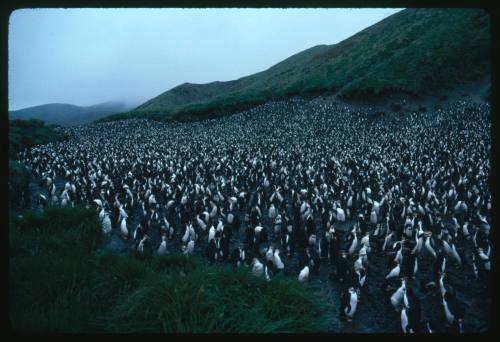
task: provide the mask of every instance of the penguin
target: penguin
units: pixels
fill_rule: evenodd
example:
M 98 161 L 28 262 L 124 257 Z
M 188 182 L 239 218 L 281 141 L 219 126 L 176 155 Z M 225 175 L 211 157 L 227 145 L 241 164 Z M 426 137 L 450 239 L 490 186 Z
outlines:
M 157 251 L 157 254 L 161 256 L 167 254 L 167 237 L 166 235 L 162 235 L 161 239 L 161 243 Z
M 252 263 L 252 273 L 257 276 L 262 276 L 264 273 L 264 266 L 258 259 L 254 257 Z
M 100 211 L 98 216 L 101 221 L 103 220 L 106 213 L 104 207 L 102 207 Z
M 140 253 L 144 253 L 145 249 L 145 244 L 148 239 L 149 239 L 147 234 L 146 233 L 140 241 L 137 248 Z
M 274 204 L 271 203 L 271 204 L 268 211 L 268 216 L 271 221 L 274 221 L 277 215 L 277 211 L 274 205 Z
M 377 214 L 375 210 L 372 210 L 370 214 L 370 222 L 372 225 L 376 225 L 378 221 L 378 219 Z
M 309 266 L 305 266 L 300 272 L 298 277 L 298 281 L 302 283 L 304 283 L 308 281 L 309 279 Z
M 351 243 L 349 248 L 348 251 L 349 254 L 352 255 L 354 254 L 358 246 L 358 239 L 356 234 L 354 231 L 350 231 L 352 232 L 350 233 L 352 237 Z
M 445 315 L 446 320 L 448 324 L 449 325 L 450 325 L 454 322 L 455 318 L 454 314 L 451 311 L 448 304 L 448 300 L 450 300 L 451 294 L 450 296 L 449 292 L 444 292 L 444 295 L 442 295 L 442 303 Z
M 443 244 L 444 250 L 450 260 L 454 260 L 453 261 L 459 268 L 462 264 L 462 262 L 460 257 L 456 249 L 455 244 L 453 244 L 450 240 L 450 243 L 447 242 L 449 241 L 443 240 Z
M 361 240 L 361 245 L 365 247 L 366 247 L 366 252 L 369 253 L 371 249 L 370 244 L 370 237 L 369 232 L 366 232 L 362 239 Z
M 430 334 L 435 333 L 435 329 L 428 320 L 425 324 L 425 326 L 423 332 Z
M 209 230 L 208 239 L 209 244 L 210 242 L 210 241 L 214 239 L 216 234 L 216 230 L 214 226 L 211 226 Z
M 391 269 L 391 271 L 386 275 L 385 279 L 387 280 L 391 278 L 398 277 L 399 277 L 401 269 L 399 263 L 397 263 L 395 267 Z
M 366 246 L 363 246 L 360 250 L 358 256 L 358 257 L 355 261 L 354 266 L 354 270 L 357 271 L 358 271 L 365 268 L 367 258 L 366 255 L 367 255 L 366 250 Z
M 186 225 L 184 234 L 183 235 L 181 239 L 181 240 L 183 244 L 187 244 L 189 242 L 190 238 L 190 226 Z
M 190 240 L 185 247 L 181 248 L 183 249 L 183 254 L 188 255 L 193 255 L 195 246 L 195 242 L 194 240 Z
M 479 277 L 479 273 L 475 256 L 475 253 L 472 253 L 472 267 L 474 275 L 474 276 L 477 280 Z
M 355 270 L 355 273 L 357 278 L 356 289 L 362 290 L 365 289 L 366 277 L 366 272 L 364 268 L 364 267 L 357 270 Z
M 417 233 L 414 238 L 415 240 L 415 245 L 411 252 L 412 255 L 416 255 L 416 256 L 420 255 L 424 242 L 424 234 L 425 234 L 422 228 L 422 221 L 419 221 L 417 225 L 418 225 L 418 229 Z
M 196 217 L 196 221 L 198 225 L 202 231 L 206 231 L 207 227 L 207 225 L 204 220 L 200 218 L 200 215 L 197 215 Z
M 358 303 L 358 294 L 356 290 L 352 287 L 350 287 L 347 292 L 346 291 L 344 295 L 342 298 L 342 311 L 345 315 L 346 318 L 348 322 L 352 321 L 353 318 L 356 312 Z
M 478 248 L 478 254 L 483 266 L 484 270 L 489 271 L 491 270 L 491 266 L 490 255 L 491 248 L 489 245 L 486 251 L 481 247 Z
M 425 245 L 425 249 L 435 260 L 437 257 L 437 256 L 436 252 L 431 244 L 431 237 L 430 235 L 426 235 L 425 238 L 424 247 Z
M 40 193 L 38 199 L 38 203 L 39 207 L 43 207 L 47 205 L 48 202 L 47 197 Z
M 287 257 L 291 257 L 294 251 L 292 237 L 289 231 L 287 231 L 281 238 L 281 243 L 282 247 L 286 252 Z
M 403 333 L 414 333 L 413 329 L 409 326 L 409 320 L 407 312 L 407 309 L 404 305 L 401 311 L 401 325 Z
M 390 241 L 391 241 L 393 237 L 393 233 L 391 232 L 392 233 L 388 233 L 385 238 L 384 241 L 382 248 L 382 251 L 386 251 L 387 249 L 390 245 Z
M 397 250 L 394 258 L 393 261 L 399 264 L 402 264 L 403 260 L 403 256 L 402 252 L 403 250 L 404 240 L 400 240 L 402 241 L 398 241 L 393 244 L 393 249 L 397 247 L 395 246 L 399 246 L 398 250 Z
M 112 229 L 112 224 L 109 216 L 106 212 L 102 220 L 102 230 L 105 234 L 109 234 L 110 233 Z
M 246 254 L 245 250 L 240 247 L 238 247 L 233 251 L 231 259 L 234 266 L 235 265 L 237 267 L 241 267 L 246 261 Z
M 103 208 L 103 203 L 101 199 L 94 199 L 93 202 L 97 204 L 98 208 Z
M 346 218 L 346 217 L 345 213 L 343 209 L 339 207 L 339 208 L 336 209 L 336 213 L 337 221 L 340 222 L 345 222 Z
M 283 271 L 285 266 L 281 259 L 280 255 L 280 251 L 281 250 L 277 249 L 274 251 L 273 258 L 273 262 L 275 266 L 278 271 Z
M 255 227 L 254 232 L 253 243 L 258 246 L 260 244 L 267 241 L 267 236 L 266 231 L 263 226 L 259 226 L 261 225 Z
M 390 300 L 391 304 L 396 311 L 400 311 L 399 310 L 403 302 L 403 298 L 406 291 L 406 282 L 403 278 L 401 281 L 401 285 L 394 293 L 390 298 Z
M 264 273 L 265 279 L 267 282 L 271 281 L 270 273 L 269 268 L 267 265 L 264 265 Z
M 121 234 L 123 239 L 127 240 L 128 238 L 128 232 L 126 219 L 128 218 L 124 217 L 121 221 L 120 228 Z

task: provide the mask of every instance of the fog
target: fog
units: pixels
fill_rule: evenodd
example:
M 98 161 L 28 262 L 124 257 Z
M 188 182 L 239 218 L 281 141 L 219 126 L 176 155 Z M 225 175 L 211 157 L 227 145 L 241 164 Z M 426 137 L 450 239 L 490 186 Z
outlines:
M 232 80 L 264 70 L 297 52 L 319 44 L 334 44 L 400 10 L 398 9 L 234 9 L 25 9 L 12 12 L 9 22 L 9 111 L 49 103 L 67 103 L 85 106 L 108 101 L 124 101 L 131 105 L 137 105 L 184 82 L 201 83 Z

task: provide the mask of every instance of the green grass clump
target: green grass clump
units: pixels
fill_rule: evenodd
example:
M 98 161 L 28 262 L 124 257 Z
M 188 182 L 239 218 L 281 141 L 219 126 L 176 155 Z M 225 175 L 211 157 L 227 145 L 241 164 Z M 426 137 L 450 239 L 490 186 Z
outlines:
M 30 169 L 23 164 L 16 160 L 9 160 L 8 192 L 9 192 L 9 207 L 27 206 L 29 203 L 29 185 L 32 178 L 32 174 Z
M 98 218 L 95 210 L 82 207 L 67 208 L 56 206 L 48 206 L 42 210 L 28 211 L 24 214 L 22 219 L 18 220 L 17 227 L 20 231 L 24 232 L 35 233 L 31 235 L 40 237 L 44 242 L 42 245 L 54 248 L 61 248 L 63 251 L 73 245 L 77 247 L 83 247 L 89 250 L 94 250 L 100 245 L 103 240 L 103 236 Z
M 110 314 L 105 324 L 107 330 L 114 332 L 163 332 L 167 333 L 180 332 L 258 332 L 262 333 L 281 332 L 313 332 L 325 329 L 324 323 L 317 317 L 321 317 L 321 309 L 304 287 L 295 280 L 278 277 L 269 282 L 254 276 L 247 271 L 206 265 L 199 263 L 195 269 L 178 274 L 160 273 L 147 279 L 141 287 L 129 295 L 120 297 Z
M 254 276 L 246 269 L 235 269 L 231 266 L 209 265 L 202 259 L 178 254 L 159 256 L 137 253 L 115 254 L 109 251 L 99 252 L 104 240 L 96 236 L 101 231 L 95 210 L 78 207 L 74 208 L 47 207 L 43 210 L 25 211 L 20 216 L 11 212 L 9 223 L 9 259 L 10 319 L 14 331 L 33 332 L 291 332 L 309 332 L 326 330 L 323 305 L 318 303 L 309 288 L 293 279 L 277 276 L 270 282 Z
M 9 204 L 10 208 L 27 207 L 29 203 L 29 183 L 31 179 L 31 170 L 19 161 L 19 153 L 27 148 L 42 144 L 46 144 L 67 139 L 66 135 L 56 130 L 56 125 L 47 125 L 42 121 L 33 119 L 31 120 L 10 120 L 8 133 L 9 141 L 9 175 L 8 180 Z
M 12 327 L 17 331 L 33 332 L 37 331 L 66 332 L 86 331 L 91 328 L 88 317 L 93 313 L 89 300 L 91 293 L 90 282 L 93 271 L 92 250 L 101 242 L 100 226 L 94 210 L 82 208 L 48 208 L 40 211 L 27 211 L 17 218 L 12 211 L 9 218 L 9 255 L 10 315 Z M 68 225 L 61 226 L 61 221 Z
M 9 127 L 8 131 L 9 141 L 9 158 L 17 161 L 18 153 L 27 148 L 39 145 L 47 144 L 53 142 L 67 140 L 67 136 L 61 132 L 56 130 L 57 125 L 46 125 L 43 121 L 35 119 L 28 120 L 9 120 Z

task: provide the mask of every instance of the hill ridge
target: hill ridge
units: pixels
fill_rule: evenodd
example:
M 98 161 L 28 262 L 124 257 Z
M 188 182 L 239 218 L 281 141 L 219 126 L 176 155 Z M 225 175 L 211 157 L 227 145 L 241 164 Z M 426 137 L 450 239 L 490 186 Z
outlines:
M 451 89 L 456 86 L 483 77 L 490 72 L 490 54 L 489 17 L 486 11 L 479 9 L 432 9 L 410 8 L 392 15 L 338 43 L 330 45 L 320 44 L 297 53 L 263 71 L 231 81 L 217 81 L 201 84 L 183 83 L 147 101 L 130 112 L 112 116 L 105 120 L 121 119 L 129 117 L 146 117 L 159 120 L 196 120 L 228 114 L 271 100 L 282 99 L 294 96 L 307 96 L 326 93 L 335 94 L 342 98 L 372 94 L 377 96 L 389 93 L 406 93 L 416 95 L 425 95 L 443 89 Z
M 20 119 L 21 120 L 38 119 L 50 124 L 57 124 L 67 126 L 88 123 L 106 116 L 107 115 L 121 112 L 127 109 L 127 107 L 124 102 L 118 101 L 109 101 L 87 106 L 82 106 L 65 103 L 50 103 L 9 111 L 9 119 L 12 120 Z

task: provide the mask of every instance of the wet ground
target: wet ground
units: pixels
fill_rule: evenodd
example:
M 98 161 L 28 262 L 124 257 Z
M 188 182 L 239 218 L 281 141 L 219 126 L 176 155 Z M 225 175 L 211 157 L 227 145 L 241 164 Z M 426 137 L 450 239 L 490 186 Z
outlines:
M 334 278 L 335 267 L 326 260 L 322 260 L 319 274 L 312 274 L 308 285 L 327 307 L 327 314 L 332 332 L 359 333 L 401 333 L 400 313 L 395 311 L 390 304 L 389 298 L 394 291 L 386 293 L 380 288 L 389 269 L 388 257 L 378 252 L 371 252 L 369 256 L 369 264 L 367 268 L 366 291 L 361 293 L 359 305 L 353 320 L 349 323 L 339 318 L 340 296 L 344 286 Z M 471 247 L 467 245 L 470 241 L 457 244 L 458 251 L 465 259 L 463 268 L 457 269 L 452 266 L 447 266 L 447 275 L 459 298 L 465 305 L 464 331 L 470 333 L 487 331 L 489 326 L 489 310 L 491 302 L 488 290 L 480 280 L 475 279 L 471 264 Z M 423 283 L 432 280 L 432 267 L 431 260 L 424 256 L 418 260 L 419 268 L 415 279 L 410 283 L 421 304 L 423 322 L 430 321 L 436 332 L 446 332 L 443 307 L 438 292 L 424 293 Z M 119 254 L 135 247 L 134 241 L 122 239 L 117 222 L 113 221 L 113 230 L 103 250 L 113 250 Z M 297 278 L 300 271 L 298 263 L 298 252 L 289 258 L 282 254 L 286 275 Z M 233 234 L 230 246 L 230 252 L 244 240 L 244 231 L 247 224 L 244 211 L 239 211 L 241 226 L 238 234 Z M 31 183 L 31 206 L 36 207 L 36 196 L 40 193 L 47 195 L 47 189 L 36 181 Z M 207 244 L 207 233 L 202 233 L 196 243 L 195 254 L 203 256 Z M 167 249 L 171 252 L 180 252 L 180 233 L 178 230 L 176 238 L 168 241 Z M 150 230 L 151 244 L 155 252 L 161 242 L 158 230 Z M 346 232 L 351 229 L 353 223 L 347 222 L 337 227 L 341 241 L 345 241 Z M 139 222 L 138 210 L 128 218 L 129 231 L 133 231 Z M 270 223 L 265 220 L 269 232 L 271 241 L 279 245 L 279 239 L 274 239 Z M 55 181 L 58 191 L 64 187 L 65 179 L 57 177 Z M 348 259 L 354 264 L 355 257 Z M 320 225 L 317 221 L 318 233 Z M 266 208 L 262 213 L 268 213 Z

